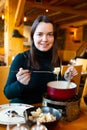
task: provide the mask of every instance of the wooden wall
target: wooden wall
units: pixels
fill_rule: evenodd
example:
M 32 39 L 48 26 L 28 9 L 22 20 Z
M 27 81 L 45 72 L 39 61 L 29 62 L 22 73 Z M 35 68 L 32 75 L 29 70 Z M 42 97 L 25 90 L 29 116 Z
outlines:
M 15 28 L 15 24 L 14 25 L 15 18 L 14 20 L 17 5 L 18 1 L 15 1 L 14 6 L 13 4 L 13 0 L 10 1 L 10 0 L 5 1 L 7 2 L 6 11 L 7 9 L 6 15 L 4 31 L 4 47 L 0 47 L 0 54 L 6 55 L 5 56 L 5 61 L 8 62 L 8 66 L 11 63 L 12 57 L 16 55 L 17 53 L 27 50 L 28 48 L 23 46 L 24 39 L 16 38 L 12 38 L 12 32 Z M 64 40 L 65 40 L 64 45 L 63 51 L 64 50 L 71 50 L 76 52 L 78 49 L 83 43 L 83 26 L 81 26 L 77 28 L 73 27 L 67 27 L 66 30 L 66 34 Z M 20 30 L 18 31 L 21 32 L 23 34 L 24 27 L 24 23 L 22 22 L 20 26 L 16 27 L 16 29 Z M 59 42 L 58 44 L 60 44 Z
M 83 35 L 82 37 L 83 33 L 83 27 L 78 27 L 80 28 L 67 28 L 66 37 L 65 46 L 65 50 L 72 50 L 76 51 L 82 44 L 83 43 L 82 39 Z M 73 35 L 73 33 L 74 33 L 74 34 Z

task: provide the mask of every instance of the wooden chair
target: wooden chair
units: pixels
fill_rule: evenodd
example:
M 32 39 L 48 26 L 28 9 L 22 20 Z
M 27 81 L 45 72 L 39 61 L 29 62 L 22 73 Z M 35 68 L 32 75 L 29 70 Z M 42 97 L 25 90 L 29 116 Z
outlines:
M 5 96 L 3 92 L 5 84 L 6 83 L 9 71 L 9 66 L 0 66 L 0 104 L 4 104 L 9 103 L 9 101 Z
M 63 60 L 65 61 L 69 61 L 74 58 L 76 57 L 76 52 L 74 51 L 69 50 L 65 50 L 63 56 Z
M 76 64 L 78 65 L 82 65 L 82 72 L 87 72 L 87 59 L 80 58 L 76 58 Z
M 77 95 L 79 91 L 80 78 L 81 78 L 82 65 L 77 65 L 79 66 L 76 65 L 74 66 L 78 73 L 78 75 L 77 75 L 74 77 L 73 77 L 72 81 L 77 84 Z M 66 70 L 67 70 L 69 66 L 67 65 L 62 65 L 61 68 L 61 73 L 63 76 Z
M 75 58 L 76 56 L 76 52 L 71 50 L 58 50 L 58 54 L 62 61 L 63 62 L 67 61 L 66 62 L 68 63 L 70 60 Z
M 83 96 L 84 97 L 87 93 L 87 78 L 86 78 L 83 90 L 81 100 L 81 104 L 87 107 L 87 105 L 85 104 Z

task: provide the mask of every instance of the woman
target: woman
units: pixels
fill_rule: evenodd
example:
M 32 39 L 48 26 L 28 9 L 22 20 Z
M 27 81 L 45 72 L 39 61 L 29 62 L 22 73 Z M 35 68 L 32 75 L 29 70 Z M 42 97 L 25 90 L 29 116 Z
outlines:
M 36 20 L 34 22 L 31 28 L 31 46 L 30 50 L 23 53 L 18 54 L 13 61 L 11 65 L 9 74 L 7 82 L 4 89 L 4 93 L 7 98 L 10 99 L 12 103 L 23 103 L 32 104 L 41 103 L 43 94 L 46 92 L 46 85 L 48 82 L 56 80 L 56 75 L 52 73 L 42 73 L 34 72 L 35 71 L 53 71 L 54 67 L 56 67 L 60 66 L 60 62 L 57 54 L 58 54 L 57 32 L 56 26 L 50 18 L 46 16 L 38 16 Z M 75 73 L 72 73 L 73 77 L 74 76 L 76 75 L 76 71 L 71 71 Z

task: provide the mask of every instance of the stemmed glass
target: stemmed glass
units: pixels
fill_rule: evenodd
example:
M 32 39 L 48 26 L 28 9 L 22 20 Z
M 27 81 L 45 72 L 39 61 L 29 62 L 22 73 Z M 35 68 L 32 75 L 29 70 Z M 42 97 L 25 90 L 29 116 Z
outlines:
M 10 127 L 8 122 L 7 125 L 6 130 L 10 130 Z
M 8 115 L 7 113 L 8 119 L 6 130 L 10 130 L 10 124 L 11 116 L 11 112 L 10 110 Z
M 36 124 L 31 127 L 31 130 L 47 130 L 46 126 L 41 124 L 40 122 L 36 121 Z
M 29 128 L 24 124 L 16 123 L 18 124 L 14 127 L 13 128 L 12 130 L 29 130 Z

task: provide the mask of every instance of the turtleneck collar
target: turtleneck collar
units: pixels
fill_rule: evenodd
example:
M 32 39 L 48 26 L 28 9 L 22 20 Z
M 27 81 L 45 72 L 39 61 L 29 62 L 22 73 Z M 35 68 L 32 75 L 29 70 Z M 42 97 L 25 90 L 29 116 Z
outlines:
M 34 45 L 36 53 L 36 54 L 41 57 L 52 57 L 52 52 L 53 48 L 49 49 L 51 50 L 46 51 L 42 51 L 38 50 Z

